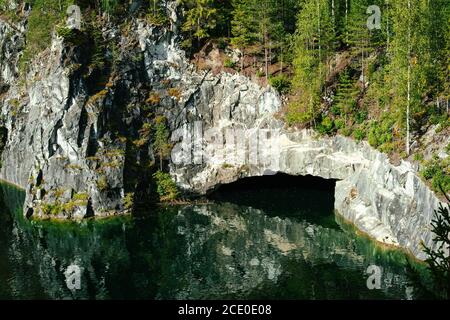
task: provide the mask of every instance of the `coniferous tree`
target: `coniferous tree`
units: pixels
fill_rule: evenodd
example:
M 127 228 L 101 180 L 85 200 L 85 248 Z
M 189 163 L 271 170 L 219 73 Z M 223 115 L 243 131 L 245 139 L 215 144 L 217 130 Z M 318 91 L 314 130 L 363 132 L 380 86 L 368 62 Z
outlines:
M 299 110 L 303 108 L 304 114 L 300 116 L 301 122 L 312 123 L 314 120 L 321 101 L 321 94 L 328 70 L 327 65 L 335 43 L 335 36 L 331 21 L 330 7 L 327 0 L 305 0 L 301 6 L 301 10 L 298 16 L 297 30 L 294 36 L 294 58 L 293 63 L 295 74 L 294 73 L 293 85 L 298 94 L 298 98 L 296 102 L 294 108 Z M 295 113 L 300 112 L 296 109 Z
M 450 258 L 449 254 L 450 250 L 450 211 L 449 206 L 440 202 L 438 210 L 435 210 L 433 219 L 431 225 L 434 236 L 433 241 L 439 245 L 436 249 L 425 246 L 424 250 L 428 257 L 427 257 L 426 262 L 432 276 L 435 288 L 433 288 L 436 295 L 445 299 L 450 299 Z
M 155 121 L 156 123 L 156 129 L 153 146 L 155 151 L 157 154 L 159 159 L 160 169 L 162 172 L 163 168 L 163 162 L 170 154 L 171 149 L 171 145 L 169 142 L 169 132 L 166 126 L 166 118 L 162 116 L 158 116 Z
M 119 3 L 119 1 L 117 0 L 101 0 L 102 8 L 103 11 L 107 14 L 108 18 L 109 18 L 111 14 L 113 14 Z
M 367 10 L 367 1 L 363 0 L 359 0 L 357 1 L 353 1 L 348 14 L 348 23 L 346 26 L 346 32 L 348 35 L 346 38 L 346 45 L 350 47 L 354 53 L 356 55 L 360 57 L 360 70 L 361 78 L 363 86 L 365 86 L 367 80 L 365 75 L 366 61 L 368 55 L 368 51 L 370 44 L 370 37 L 369 30 L 366 25 L 367 21 L 366 8 Z
M 243 71 L 244 67 L 245 51 L 245 47 L 251 44 L 255 41 L 255 34 L 252 12 L 248 2 L 248 0 L 233 0 L 232 2 L 233 6 L 231 26 L 232 30 L 232 34 L 231 43 L 240 49 L 241 53 L 241 71 Z
M 214 29 L 217 23 L 217 10 L 214 6 L 214 0 L 181 0 L 186 9 L 185 16 L 185 20 L 182 26 L 183 31 L 189 34 L 189 38 L 185 39 L 184 46 L 187 47 L 192 47 L 192 38 L 196 39 L 196 44 L 199 48 L 202 39 L 209 37 L 211 29 Z
M 335 113 L 339 113 L 339 115 L 343 115 L 346 121 L 349 114 L 353 113 L 356 102 L 356 97 L 358 93 L 348 71 L 346 70 L 340 75 L 335 97 L 334 101 L 335 105 Z

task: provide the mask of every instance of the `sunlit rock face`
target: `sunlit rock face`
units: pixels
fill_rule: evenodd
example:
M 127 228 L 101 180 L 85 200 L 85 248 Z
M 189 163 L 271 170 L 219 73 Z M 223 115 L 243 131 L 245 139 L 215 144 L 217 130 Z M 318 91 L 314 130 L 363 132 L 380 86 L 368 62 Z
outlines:
M 19 23 L 17 24 L 9 24 L 0 19 L 0 42 L 2 45 L 0 48 L 0 93 L 5 92 L 9 87 L 18 77 L 18 68 L 19 54 L 23 48 L 25 43 L 25 29 L 23 25 Z
M 359 143 L 344 137 L 319 137 L 312 131 L 293 132 L 276 126 L 270 131 L 273 138 L 264 140 L 263 144 L 254 140 L 261 152 L 257 156 L 264 154 L 268 157 L 252 162 L 251 149 L 247 149 L 239 164 L 233 164 L 239 151 L 234 145 L 230 148 L 225 139 L 222 147 L 213 142 L 211 149 L 220 150 L 220 156 L 208 156 L 206 162 L 198 165 L 192 164 L 187 166 L 174 164 L 172 170 L 180 186 L 197 193 L 204 194 L 222 184 L 229 183 L 245 177 L 258 176 L 280 172 L 292 175 L 308 175 L 337 180 L 335 191 L 335 208 L 338 213 L 353 223 L 361 230 L 382 243 L 389 245 L 400 246 L 409 250 L 412 254 L 421 259 L 425 257 L 422 251 L 421 240 L 428 246 L 434 246 L 429 228 L 434 210 L 438 205 L 438 199 L 421 180 L 409 163 L 403 162 L 398 166 L 392 165 L 387 156 L 373 149 L 366 143 Z M 195 150 L 196 146 L 185 144 L 179 150 Z M 238 122 L 230 124 L 230 128 L 243 125 Z M 207 140 L 205 149 L 209 149 Z M 225 129 L 221 132 L 226 136 Z
M 127 193 L 145 193 L 145 185 L 149 185 L 151 174 L 139 169 L 148 167 L 155 160 L 150 139 L 137 148 L 132 144 L 140 139 L 141 130 L 148 114 L 148 98 L 153 95 L 158 97 L 158 114 L 165 114 L 172 132 L 182 127 L 189 119 L 208 114 L 211 125 L 224 114 L 231 114 L 235 108 L 240 114 L 234 113 L 233 118 L 239 117 L 247 126 L 252 126 L 271 104 L 278 107 L 280 103 L 277 95 L 273 89 L 260 87 L 243 76 L 225 74 L 213 75 L 206 71 L 197 71 L 179 47 L 179 37 L 176 32 L 178 15 L 176 6 L 171 5 L 172 26 L 171 30 L 153 27 L 139 20 L 132 22 L 131 31 L 126 35 L 121 33 L 117 25 L 105 30 L 103 36 L 106 41 L 117 41 L 120 45 L 117 51 L 118 56 L 114 71 L 106 68 L 100 72 L 91 71 L 89 45 L 72 47 L 54 34 L 52 46 L 39 55 L 30 65 L 23 81 L 14 81 L 10 68 L 16 62 L 21 49 L 19 40 L 15 45 L 11 44 L 6 32 L 19 32 L 14 37 L 20 39 L 21 33 L 2 21 L 1 47 L 13 47 L 16 51 L 7 50 L 5 54 L 12 57 L 2 67 L 9 84 L 6 93 L 0 97 L 5 127 L 8 133 L 5 147 L 2 153 L 0 177 L 26 189 L 24 215 L 45 218 L 50 216 L 62 219 L 80 219 L 91 216 L 104 216 L 128 213 L 122 201 Z M 101 89 L 98 85 L 102 80 L 106 83 Z
M 382 242 L 403 247 L 419 258 L 424 258 L 419 242 L 432 245 L 429 222 L 438 202 L 436 197 L 421 181 L 407 162 L 397 166 L 390 164 L 387 158 L 364 143 L 357 143 L 344 137 L 316 137 L 312 131 L 287 129 L 277 115 L 282 109 L 281 97 L 271 88 L 259 86 L 246 77 L 224 73 L 215 75 L 207 71 L 200 71 L 190 63 L 179 46 L 178 23 L 179 13 L 174 3 L 171 7 L 171 29 L 155 28 L 138 19 L 132 22 L 129 34 L 123 35 L 117 25 L 103 32 L 104 41 L 117 40 L 119 61 L 114 73 L 95 74 L 88 70 L 89 53 L 82 47 L 70 47 L 55 35 L 51 47 L 38 56 L 30 66 L 25 83 L 17 79 L 16 65 L 23 46 L 23 30 L 0 20 L 0 54 L 8 59 L 0 59 L 0 84 L 5 92 L 0 95 L 2 123 L 8 134 L 1 158 L 0 177 L 24 188 L 26 192 L 24 215 L 43 218 L 51 216 L 63 219 L 80 219 L 91 216 L 104 216 L 129 213 L 123 202 L 126 193 L 141 193 L 150 184 L 151 174 L 140 169 L 155 161 L 151 140 L 137 149 L 131 143 L 138 140 L 146 115 L 147 100 L 151 94 L 159 97 L 159 105 L 155 111 L 166 116 L 174 145 L 169 170 L 180 188 L 188 193 L 204 194 L 220 185 L 245 177 L 283 172 L 294 175 L 310 175 L 337 180 L 335 202 L 337 211 L 363 231 Z M 98 88 L 99 78 L 107 84 Z

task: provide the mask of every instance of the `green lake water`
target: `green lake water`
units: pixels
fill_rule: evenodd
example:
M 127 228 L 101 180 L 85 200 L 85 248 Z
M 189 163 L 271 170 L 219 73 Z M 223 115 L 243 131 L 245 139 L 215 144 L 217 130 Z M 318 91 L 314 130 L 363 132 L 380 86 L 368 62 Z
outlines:
M 329 186 L 309 187 L 285 184 L 283 188 L 262 184 L 255 180 L 244 187 L 224 188 L 214 195 L 212 203 L 151 209 L 138 217 L 125 217 L 75 223 L 25 221 L 21 216 L 24 193 L 6 184 L 0 184 L 0 299 L 404 299 L 411 298 L 405 267 L 405 257 L 401 251 L 382 249 L 367 238 L 357 236 L 355 230 L 341 221 L 333 212 L 333 191 Z M 369 276 L 366 271 L 373 264 L 381 269 L 381 289 L 369 290 L 366 283 Z M 65 272 L 70 265 L 79 267 L 80 272 L 80 289 L 68 289 Z

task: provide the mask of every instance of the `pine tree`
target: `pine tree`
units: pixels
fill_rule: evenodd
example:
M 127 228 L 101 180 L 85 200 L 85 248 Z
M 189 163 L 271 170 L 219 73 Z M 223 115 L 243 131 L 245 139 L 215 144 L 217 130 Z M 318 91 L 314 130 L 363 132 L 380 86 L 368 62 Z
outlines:
M 347 116 L 353 112 L 356 100 L 357 91 L 351 78 L 347 70 L 345 70 L 340 76 L 339 81 L 336 92 L 336 95 L 334 100 L 335 108 L 335 114 L 337 111 L 340 115 L 344 115 L 347 121 Z
M 450 298 L 450 256 L 448 255 L 450 248 L 450 240 L 449 236 L 450 230 L 450 211 L 449 206 L 440 203 L 439 208 L 434 212 L 435 216 L 431 224 L 434 235 L 433 241 L 439 245 L 437 249 L 430 248 L 425 246 L 424 250 L 428 257 L 426 260 L 429 269 L 434 281 L 434 290 L 441 298 L 448 299 Z
M 347 40 L 347 45 L 350 46 L 355 53 L 360 56 L 361 66 L 361 76 L 364 86 L 365 80 L 365 76 L 364 72 L 365 62 L 366 53 L 368 45 L 369 31 L 366 25 L 366 18 L 365 11 L 366 7 L 363 1 L 353 1 L 350 9 L 347 30 L 348 35 Z
M 280 21 L 279 16 L 279 12 L 282 8 L 283 3 L 278 0 L 243 0 L 241 3 L 241 7 L 246 9 L 238 11 L 244 11 L 247 16 L 247 20 L 245 22 L 245 16 L 238 19 L 242 21 L 241 25 L 246 24 L 246 28 L 251 31 L 250 36 L 254 38 L 255 42 L 259 44 L 263 51 L 264 59 L 264 71 L 266 79 L 268 81 L 269 73 L 269 67 L 271 63 L 272 51 L 279 47 L 284 39 L 283 35 L 283 21 Z
M 202 39 L 209 37 L 211 29 L 214 29 L 217 23 L 217 10 L 214 6 L 214 0 L 181 0 L 186 9 L 185 20 L 182 26 L 182 30 L 187 33 L 191 36 L 184 42 L 184 47 L 190 47 L 192 44 L 192 39 L 190 38 L 195 38 L 197 47 L 199 47 Z
M 280 69 L 282 75 L 283 73 L 283 69 L 286 64 L 287 66 L 288 61 L 291 37 L 291 34 L 295 33 L 296 22 L 298 10 L 299 0 L 281 0 L 276 2 L 277 6 L 276 8 L 276 12 L 274 16 L 274 20 L 280 24 L 274 29 L 275 48 L 278 52 L 278 60 L 280 63 Z
M 156 129 L 154 141 L 153 145 L 154 149 L 158 156 L 160 165 L 160 170 L 163 171 L 163 162 L 170 154 L 171 149 L 171 145 L 169 142 L 169 132 L 166 126 L 166 119 L 162 116 L 158 116 L 155 121 L 156 123 Z
M 244 67 L 245 51 L 245 47 L 251 44 L 255 41 L 255 34 L 253 17 L 247 0 L 232 0 L 233 8 L 231 26 L 232 36 L 231 43 L 240 49 L 241 53 L 241 71 L 243 71 Z
M 316 116 L 317 108 L 321 101 L 321 96 L 327 73 L 327 64 L 334 48 L 335 36 L 332 26 L 330 13 L 331 8 L 326 0 L 306 0 L 302 5 L 301 10 L 298 16 L 297 30 L 294 36 L 294 47 L 295 57 L 293 62 L 294 72 L 293 86 L 298 95 L 298 100 L 295 102 L 294 109 L 304 109 L 305 114 L 300 116 L 303 122 L 312 123 Z M 295 112 L 302 112 L 298 110 Z

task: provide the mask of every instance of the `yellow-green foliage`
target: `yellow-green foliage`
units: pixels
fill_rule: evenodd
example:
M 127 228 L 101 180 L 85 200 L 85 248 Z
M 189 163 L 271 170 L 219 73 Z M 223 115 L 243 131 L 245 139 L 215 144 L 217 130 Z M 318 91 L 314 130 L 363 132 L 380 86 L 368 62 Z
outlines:
M 66 169 L 75 170 L 82 170 L 81 166 L 77 164 L 69 164 L 65 166 Z
M 55 197 L 56 198 L 58 199 L 59 198 L 64 194 L 65 190 L 64 188 L 57 188 L 59 189 L 55 189 L 53 192 L 53 193 Z
M 58 36 L 62 37 L 66 43 L 69 43 L 75 45 L 80 45 L 84 40 L 84 34 L 80 31 L 75 29 L 71 29 L 67 27 L 63 26 L 60 26 L 55 29 L 58 35 Z
M 81 193 L 77 193 L 73 196 L 73 200 L 75 201 L 82 202 L 87 202 L 89 197 L 89 195 L 88 194 L 84 192 L 79 192 Z
M 153 145 L 154 151 L 158 154 L 160 165 L 160 170 L 164 169 L 163 168 L 163 162 L 170 154 L 172 146 L 169 142 L 169 137 L 170 133 L 166 125 L 166 118 L 163 116 L 158 116 L 155 118 L 156 128 L 155 135 Z
M 107 89 L 103 89 L 91 97 L 90 100 L 91 103 L 94 103 L 101 100 L 105 98 L 108 93 L 108 91 Z
M 134 202 L 134 193 L 126 193 L 126 194 L 123 200 L 124 206 L 124 208 L 128 210 L 133 208 Z
M 144 138 L 148 138 L 150 136 L 151 132 L 151 128 L 152 128 L 151 124 L 146 122 L 147 123 L 144 123 L 142 127 L 139 131 L 140 136 Z
M 105 151 L 104 156 L 110 158 L 123 157 L 125 155 L 125 151 L 121 149 L 112 149 Z
M 10 100 L 9 99 L 9 103 L 11 107 L 11 113 L 13 116 L 17 116 L 20 112 L 21 110 L 20 101 L 18 99 L 14 98 Z
M 178 102 L 181 98 L 181 91 L 177 88 L 169 88 L 168 90 L 168 94 L 172 97 L 178 100 Z
M 74 0 L 35 0 L 32 4 L 32 9 L 28 19 L 28 30 L 26 36 L 26 47 L 20 62 L 20 69 L 24 70 L 27 65 L 35 55 L 39 53 L 50 46 L 51 41 L 51 37 L 54 27 L 66 17 L 66 11 L 69 5 L 73 4 Z
M 108 182 L 106 177 L 104 176 L 100 176 L 98 180 L 97 181 L 97 186 L 100 191 L 104 191 L 107 190 L 108 186 Z
M 87 193 L 83 192 L 75 194 L 71 200 L 63 204 L 60 200 L 57 200 L 53 203 L 45 203 L 41 204 L 41 209 L 44 215 L 52 216 L 56 216 L 62 213 L 70 213 L 77 207 L 83 207 L 87 206 L 89 197 Z M 63 189 L 54 189 L 54 194 L 57 199 L 61 197 L 65 190 Z
M 179 195 L 179 192 L 177 187 L 175 183 L 172 179 L 170 175 L 170 174 L 162 172 L 163 171 L 158 171 L 153 175 L 153 179 L 154 177 L 157 188 L 157 192 L 159 195 L 161 203 L 162 202 L 164 202 L 173 201 L 177 199 Z
M 133 142 L 136 147 L 142 147 L 148 143 L 151 133 L 151 131 L 152 127 L 150 123 L 144 123 L 142 127 L 139 131 L 140 138 L 134 141 Z
M 41 205 L 41 209 L 45 216 L 46 215 L 51 215 L 55 216 L 58 215 L 64 211 L 64 207 L 58 202 L 54 202 L 56 203 L 45 203 Z
M 134 140 L 133 143 L 136 147 L 140 148 L 144 146 L 148 143 L 148 139 L 146 138 L 139 138 L 141 139 Z
M 148 12 L 146 16 L 146 19 L 149 24 L 156 26 L 160 26 L 168 24 L 169 20 L 167 16 L 164 11 L 163 1 L 159 0 L 149 0 L 150 4 Z
M 450 160 L 448 157 L 443 160 L 435 156 L 432 160 L 426 162 L 422 171 L 422 174 L 425 179 L 430 181 L 431 185 L 434 190 L 439 192 L 441 187 L 447 194 L 450 190 Z
M 147 98 L 146 103 L 152 105 L 156 105 L 160 103 L 160 97 L 158 93 L 150 93 L 149 97 Z

